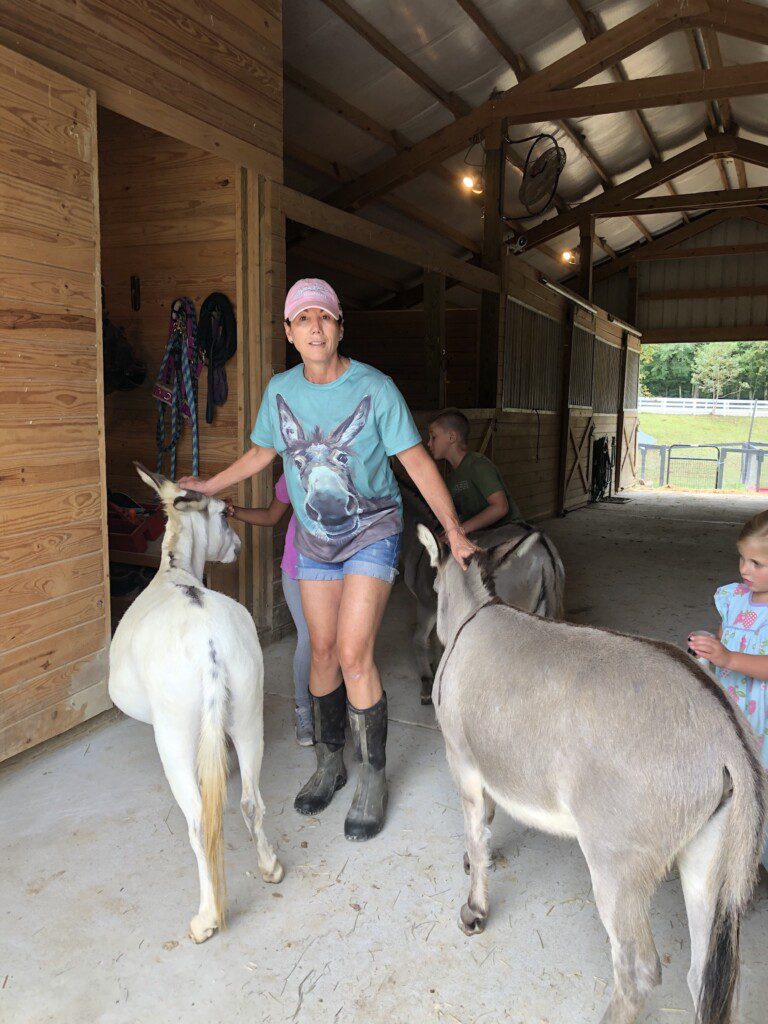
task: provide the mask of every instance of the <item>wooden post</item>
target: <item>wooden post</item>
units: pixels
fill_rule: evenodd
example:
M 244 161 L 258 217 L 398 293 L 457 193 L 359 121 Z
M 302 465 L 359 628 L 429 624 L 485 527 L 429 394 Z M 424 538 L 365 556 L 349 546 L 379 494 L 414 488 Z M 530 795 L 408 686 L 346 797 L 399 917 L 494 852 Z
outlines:
M 504 168 L 505 162 L 503 144 L 504 127 L 502 122 L 497 122 L 484 132 L 485 156 L 484 209 L 484 228 L 481 261 L 482 268 L 498 274 L 501 266 L 503 229 Z M 477 406 L 481 408 L 495 408 L 497 404 L 500 315 L 500 294 L 498 289 L 494 291 L 483 290 L 481 296 L 478 390 Z
M 563 328 L 563 344 L 562 379 L 560 405 L 560 428 L 558 470 L 558 481 L 556 511 L 559 516 L 566 514 L 566 487 L 570 425 L 570 391 L 575 307 L 569 302 L 566 312 Z
M 424 277 L 425 352 L 425 384 L 426 408 L 441 409 L 445 406 L 446 378 L 445 276 L 433 271 L 426 271 Z
M 594 217 L 588 217 L 581 221 L 579 225 L 580 234 L 579 251 L 579 271 L 578 288 L 579 294 L 588 301 L 592 301 L 593 285 L 593 257 L 594 235 Z
M 621 486 L 621 475 L 624 441 L 624 401 L 626 382 L 626 376 L 628 360 L 628 349 L 629 335 L 628 331 L 622 331 L 622 344 L 620 352 L 620 359 L 618 387 L 618 400 L 616 426 L 616 438 L 614 476 L 614 489 L 618 492 Z

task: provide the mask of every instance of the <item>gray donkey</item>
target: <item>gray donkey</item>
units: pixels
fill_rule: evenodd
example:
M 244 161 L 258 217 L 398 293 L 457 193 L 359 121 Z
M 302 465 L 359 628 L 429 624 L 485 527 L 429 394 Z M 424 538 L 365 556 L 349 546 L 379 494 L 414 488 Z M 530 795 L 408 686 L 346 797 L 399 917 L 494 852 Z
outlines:
M 692 955 L 688 981 L 700 1024 L 728 1024 L 738 975 L 739 924 L 756 878 L 765 821 L 766 783 L 749 725 L 709 674 L 675 646 L 647 639 L 536 617 L 504 604 L 494 593 L 493 578 L 508 557 L 524 557 L 527 542 L 473 555 L 466 574 L 425 526 L 418 532 L 437 574 L 437 633 L 446 647 L 432 691 L 448 759 L 463 804 L 470 881 L 469 896 L 460 913 L 460 927 L 468 936 L 483 931 L 489 911 L 487 880 L 490 832 L 486 824 L 495 802 L 526 825 L 578 839 L 590 871 L 597 908 L 610 939 L 615 987 L 602 1024 L 633 1024 L 647 994 L 662 978 L 649 920 L 650 896 L 676 860 L 687 909 Z
M 426 552 L 417 535 L 417 527 L 420 522 L 435 532 L 440 531 L 439 523 L 421 496 L 407 480 L 399 477 L 398 481 L 403 501 L 404 522 L 401 559 L 404 581 L 417 602 L 416 626 L 413 639 L 414 651 L 421 681 L 421 704 L 432 704 L 432 687 L 434 675 L 432 665 L 432 640 L 437 614 L 437 598 L 435 592 L 435 571 Z M 497 591 L 505 602 L 527 611 L 552 618 L 562 616 L 565 573 L 560 556 L 551 540 L 542 531 L 534 531 L 534 542 L 527 546 L 523 559 L 509 560 L 500 566 L 496 582 Z M 522 542 L 533 530 L 525 524 L 511 524 L 474 532 L 471 539 L 480 547 L 489 550 L 508 541 Z

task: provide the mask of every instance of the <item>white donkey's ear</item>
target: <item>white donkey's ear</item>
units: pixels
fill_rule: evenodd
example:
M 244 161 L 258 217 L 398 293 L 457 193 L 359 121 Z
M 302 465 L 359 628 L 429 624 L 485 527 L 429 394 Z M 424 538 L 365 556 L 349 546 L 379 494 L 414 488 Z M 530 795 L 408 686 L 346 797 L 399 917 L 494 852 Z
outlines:
M 137 472 L 143 481 L 159 495 L 163 486 L 169 482 L 167 478 L 152 472 L 145 467 L 138 461 L 134 461 L 133 464 Z
M 419 540 L 426 549 L 430 559 L 430 563 L 434 569 L 438 569 L 440 562 L 440 550 L 439 543 L 433 533 L 425 525 L 421 523 L 417 525 L 417 535 Z

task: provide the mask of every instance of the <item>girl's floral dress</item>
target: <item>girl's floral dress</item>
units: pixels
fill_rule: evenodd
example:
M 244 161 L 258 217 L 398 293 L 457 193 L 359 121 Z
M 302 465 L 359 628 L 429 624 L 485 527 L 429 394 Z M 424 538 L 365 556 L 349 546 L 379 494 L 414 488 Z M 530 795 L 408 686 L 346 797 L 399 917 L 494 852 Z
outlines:
M 734 583 L 721 587 L 716 591 L 714 600 L 722 621 L 722 643 L 730 651 L 752 655 L 768 655 L 768 604 L 754 603 L 749 589 L 746 585 Z M 715 672 L 721 686 L 739 706 L 748 719 L 758 740 L 763 767 L 768 771 L 768 682 L 716 667 Z M 765 844 L 762 859 L 764 865 L 768 870 L 768 842 Z

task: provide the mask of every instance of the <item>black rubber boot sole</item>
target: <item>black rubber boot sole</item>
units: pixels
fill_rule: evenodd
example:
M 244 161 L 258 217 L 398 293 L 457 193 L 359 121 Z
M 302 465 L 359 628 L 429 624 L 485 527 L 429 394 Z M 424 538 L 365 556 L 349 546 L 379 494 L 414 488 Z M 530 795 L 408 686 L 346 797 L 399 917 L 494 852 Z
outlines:
M 322 812 L 331 802 L 335 793 L 346 785 L 347 781 L 347 774 L 337 776 L 334 783 L 334 787 L 327 800 L 310 805 L 306 803 L 299 805 L 297 797 L 294 803 L 294 809 L 300 814 L 307 816 L 313 816 Z

